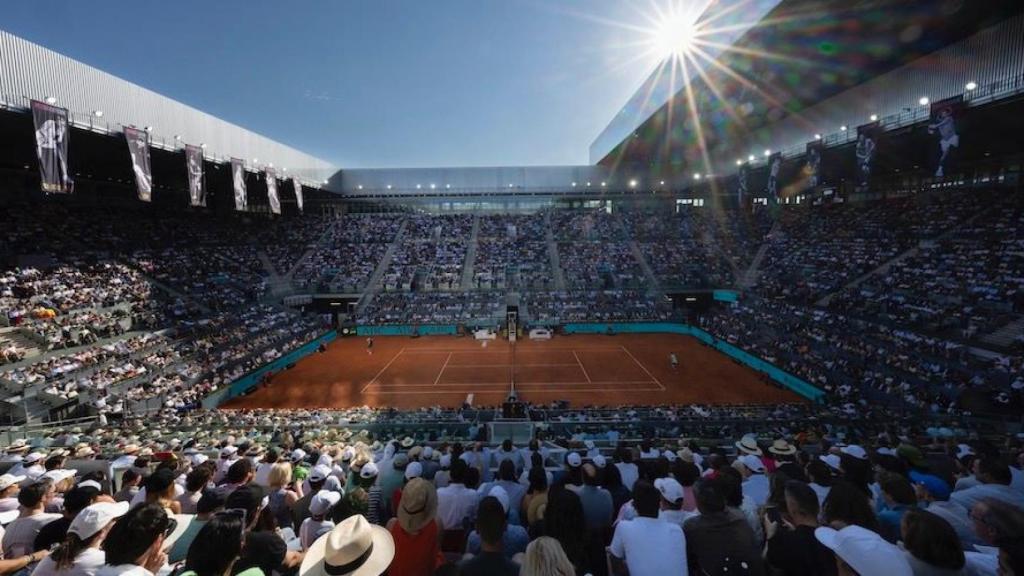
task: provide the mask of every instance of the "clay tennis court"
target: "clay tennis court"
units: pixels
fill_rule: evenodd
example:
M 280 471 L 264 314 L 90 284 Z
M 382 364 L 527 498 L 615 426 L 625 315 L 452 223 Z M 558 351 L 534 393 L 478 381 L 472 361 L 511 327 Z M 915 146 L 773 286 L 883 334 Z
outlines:
M 519 341 L 514 345 L 502 340 L 481 342 L 468 337 L 375 337 L 372 353 L 367 350 L 365 338 L 338 339 L 323 353 L 311 354 L 295 366 L 272 377 L 268 384 L 248 395 L 228 401 L 222 408 L 336 408 L 365 405 L 410 408 L 439 405 L 456 407 L 469 398 L 474 405 L 497 405 L 505 399 L 513 382 L 521 400 L 536 402 L 567 400 L 573 405 L 698 403 L 709 404 L 800 402 L 801 397 L 765 381 L 760 375 L 688 336 L 657 334 L 636 335 L 586 335 L 558 336 L 546 341 Z M 679 358 L 679 369 L 673 370 L 668 360 L 672 352 Z

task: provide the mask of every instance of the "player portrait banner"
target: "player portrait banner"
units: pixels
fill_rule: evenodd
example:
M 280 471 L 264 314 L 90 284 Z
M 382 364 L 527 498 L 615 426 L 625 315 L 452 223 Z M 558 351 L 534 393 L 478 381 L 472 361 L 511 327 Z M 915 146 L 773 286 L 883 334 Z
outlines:
M 292 181 L 296 198 L 297 206 L 299 211 L 302 212 L 303 210 L 304 203 L 302 187 L 301 183 L 298 178 L 293 178 Z
M 276 175 L 274 169 L 268 167 L 265 172 L 268 198 L 270 209 L 273 214 L 281 214 L 281 206 L 278 194 Z
M 957 156 L 960 146 L 960 133 L 962 129 L 962 117 L 966 106 L 963 100 L 963 95 L 932 103 L 930 110 L 930 121 L 928 127 L 928 133 L 932 139 L 932 165 L 935 171 L 933 176 L 941 178 L 954 171 Z
M 878 140 L 881 130 L 878 122 L 871 122 L 857 127 L 857 142 L 855 147 L 856 163 L 856 178 L 855 190 L 860 193 L 869 191 L 872 172 L 877 154 L 876 153 Z
M 813 190 L 822 184 L 822 171 L 821 166 L 822 154 L 824 147 L 820 139 L 807 143 L 806 147 L 804 173 L 805 176 L 806 190 Z
M 125 127 L 124 132 L 128 146 L 129 154 L 135 178 L 138 200 L 145 202 L 150 202 L 152 197 L 152 177 L 150 157 L 149 132 L 130 127 Z
M 768 177 L 766 182 L 765 191 L 766 197 L 770 200 L 774 200 L 777 204 L 779 197 L 779 178 L 782 162 L 782 156 L 780 152 L 772 153 L 768 158 Z
M 737 202 L 739 207 L 744 207 L 747 201 L 749 181 L 749 163 L 743 163 L 739 168 L 737 176 Z
M 194 207 L 206 207 L 206 192 L 204 178 L 204 167 L 203 150 L 200 146 L 186 145 L 185 149 L 190 198 L 190 205 Z
M 237 211 L 247 211 L 247 201 L 246 182 L 244 162 L 241 159 L 231 158 L 231 162 L 235 207 Z
M 31 105 L 35 130 L 36 148 L 40 171 L 42 191 L 48 193 L 69 193 L 73 191 L 73 183 L 68 170 L 68 143 L 70 132 L 68 122 L 68 113 L 66 109 L 57 107 L 38 101 L 32 100 Z

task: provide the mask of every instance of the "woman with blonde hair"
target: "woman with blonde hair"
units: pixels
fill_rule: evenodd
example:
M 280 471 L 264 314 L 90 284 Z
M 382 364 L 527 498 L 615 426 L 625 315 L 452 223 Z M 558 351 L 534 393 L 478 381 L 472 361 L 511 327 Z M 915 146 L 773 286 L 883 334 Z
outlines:
M 279 528 L 292 528 L 292 509 L 297 501 L 301 499 L 301 488 L 292 491 L 292 467 L 290 463 L 279 461 L 272 466 L 268 476 L 269 494 L 268 508 L 275 518 Z
M 533 541 L 527 546 L 519 576 L 575 576 L 576 572 L 571 562 L 566 555 L 560 543 L 552 537 L 542 536 Z

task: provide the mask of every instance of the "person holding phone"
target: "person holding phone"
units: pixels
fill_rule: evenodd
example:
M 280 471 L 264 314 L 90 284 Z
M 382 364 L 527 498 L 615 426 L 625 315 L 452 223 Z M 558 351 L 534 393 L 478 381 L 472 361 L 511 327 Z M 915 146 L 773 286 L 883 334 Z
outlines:
M 777 573 L 787 576 L 831 576 L 836 574 L 836 567 L 831 552 L 815 538 L 815 530 L 819 525 L 817 520 L 819 509 L 817 494 L 806 483 L 795 480 L 788 480 L 785 485 L 784 491 L 786 504 L 784 509 L 777 506 L 767 507 L 762 518 L 766 540 L 764 551 L 764 559 Z

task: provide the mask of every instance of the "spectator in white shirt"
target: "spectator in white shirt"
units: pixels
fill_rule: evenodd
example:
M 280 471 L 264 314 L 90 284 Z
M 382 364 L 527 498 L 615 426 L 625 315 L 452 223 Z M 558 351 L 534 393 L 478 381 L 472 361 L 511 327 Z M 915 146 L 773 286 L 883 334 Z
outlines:
M 632 490 L 635 483 L 639 477 L 639 470 L 636 464 L 633 463 L 633 453 L 631 449 L 624 447 L 620 447 L 616 454 L 617 461 L 615 465 L 619 470 L 623 485 L 628 489 Z
M 478 496 L 476 491 L 466 487 L 465 482 L 468 466 L 463 460 L 459 459 L 452 464 L 450 474 L 451 478 L 449 485 L 438 489 L 438 518 L 446 529 L 458 530 L 474 520 L 478 503 Z
M 18 518 L 8 525 L 2 539 L 3 558 L 16 558 L 33 552 L 35 539 L 42 527 L 55 520 L 61 518 L 61 514 L 50 514 L 43 512 L 54 496 L 55 492 L 53 482 L 43 480 L 27 486 L 21 490 L 18 496 L 21 512 Z
M 661 494 L 654 486 L 645 481 L 637 481 L 634 490 L 634 503 L 638 516 L 634 520 L 618 522 L 610 548 L 613 565 L 618 566 L 620 573 L 624 564 L 631 576 L 687 576 L 688 572 L 685 537 L 679 524 L 658 520 L 661 498 Z
M 765 474 L 765 467 L 760 457 L 748 454 L 741 456 L 738 460 L 741 465 L 736 467 L 744 477 L 742 487 L 744 496 L 750 497 L 757 506 L 763 506 L 767 501 L 770 489 L 768 478 Z
M 97 576 L 152 576 L 165 567 L 167 556 L 162 550 L 167 531 L 174 527 L 163 507 L 159 504 L 152 503 L 134 507 L 113 525 L 102 546 L 106 556 L 106 565 L 97 572 Z
M 309 508 L 310 517 L 305 519 L 300 526 L 299 535 L 302 550 L 308 550 L 317 539 L 331 530 L 336 525 L 328 517 L 331 511 L 341 500 L 341 493 L 325 490 L 321 490 L 312 497 Z

